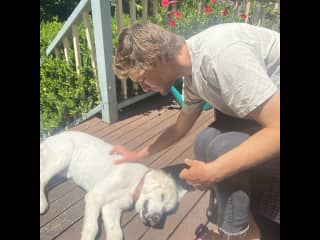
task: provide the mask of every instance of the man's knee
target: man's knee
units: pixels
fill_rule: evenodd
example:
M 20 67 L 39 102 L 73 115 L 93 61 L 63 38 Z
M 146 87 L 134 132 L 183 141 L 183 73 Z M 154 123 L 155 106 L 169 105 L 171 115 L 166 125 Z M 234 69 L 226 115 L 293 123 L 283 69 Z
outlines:
M 246 140 L 249 136 L 248 134 L 239 132 L 228 132 L 219 135 L 212 141 L 211 141 L 207 147 L 207 152 L 206 150 L 207 156 L 205 157 L 209 160 L 213 160 L 217 158 L 227 152 L 231 150 Z
M 193 149 L 196 159 L 199 160 L 207 161 L 206 156 L 206 154 L 208 146 L 212 140 L 216 138 L 221 132 L 217 129 L 208 127 L 208 128 L 205 129 L 197 135 L 195 140 L 193 144 Z

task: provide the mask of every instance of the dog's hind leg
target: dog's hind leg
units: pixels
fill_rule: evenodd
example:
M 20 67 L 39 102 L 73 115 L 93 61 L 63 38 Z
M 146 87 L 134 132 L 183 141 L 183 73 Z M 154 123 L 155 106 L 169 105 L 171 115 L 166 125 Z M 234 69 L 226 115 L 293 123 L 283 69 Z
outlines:
M 45 146 L 42 150 L 43 151 L 42 155 L 40 154 L 40 167 L 40 214 L 43 214 L 46 210 L 48 206 L 47 198 L 46 197 L 45 192 L 45 188 L 48 182 L 58 173 L 64 169 L 68 166 L 71 160 L 72 156 L 72 151 L 73 147 L 71 142 L 66 145 L 70 144 L 70 150 L 67 152 L 57 152 L 52 150 L 49 146 Z
M 97 198 L 96 194 L 92 193 L 93 192 L 88 192 L 85 197 L 85 205 L 84 220 L 83 227 L 81 235 L 81 240 L 94 240 L 98 232 L 98 219 L 99 217 L 102 204 L 101 203 L 101 199 Z
M 120 223 L 121 214 L 121 210 L 117 205 L 111 204 L 106 204 L 102 209 L 102 215 L 105 229 L 107 237 L 106 239 L 109 240 L 121 240 L 123 239 L 123 235 Z

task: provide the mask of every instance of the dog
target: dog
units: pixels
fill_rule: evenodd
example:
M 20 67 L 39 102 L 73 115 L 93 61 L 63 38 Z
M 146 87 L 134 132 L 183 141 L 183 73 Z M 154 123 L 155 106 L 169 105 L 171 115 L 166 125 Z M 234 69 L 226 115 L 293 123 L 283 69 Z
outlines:
M 81 236 L 81 240 L 94 240 L 98 232 L 98 219 L 101 213 L 107 237 L 108 240 L 123 240 L 123 233 L 120 224 L 120 220 L 122 211 L 130 209 L 134 207 L 143 223 L 147 226 L 158 228 L 162 228 L 164 224 L 166 216 L 171 214 L 177 210 L 180 200 L 188 190 L 169 174 L 162 170 L 152 169 L 140 163 L 131 163 L 113 164 L 113 161 L 120 158 L 120 155 L 109 155 L 112 145 L 103 141 L 103 140 L 82 132 L 72 131 L 66 131 L 49 137 L 40 144 L 40 214 L 44 214 L 48 208 L 48 204 L 45 193 L 46 184 L 56 175 L 65 169 L 67 173 L 67 178 L 72 178 L 76 184 L 86 190 L 84 220 Z

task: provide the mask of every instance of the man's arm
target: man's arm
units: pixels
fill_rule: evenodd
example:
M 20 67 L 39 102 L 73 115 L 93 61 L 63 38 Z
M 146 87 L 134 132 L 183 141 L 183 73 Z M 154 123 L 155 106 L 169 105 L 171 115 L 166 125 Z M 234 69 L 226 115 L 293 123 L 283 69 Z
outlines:
M 173 125 L 168 128 L 158 137 L 154 143 L 147 147 L 142 150 L 144 156 L 149 156 L 154 154 L 164 149 L 173 144 L 179 140 L 191 129 L 193 125 L 200 115 L 201 112 L 194 113 L 192 114 L 188 114 L 182 111 L 181 111 L 174 125 Z
M 257 121 L 263 128 L 238 146 L 226 153 L 222 155 L 216 160 L 206 164 L 195 160 L 186 160 L 186 162 L 191 168 L 183 170 L 180 175 L 180 177 L 187 180 L 191 184 L 199 188 L 204 188 L 212 183 L 221 181 L 227 177 L 253 167 L 273 158 L 279 155 L 280 151 L 280 94 L 276 93 L 267 101 L 252 112 L 249 115 Z
M 124 157 L 114 163 L 119 163 L 131 161 L 135 161 L 142 158 L 150 156 L 164 149 L 173 144 L 182 138 L 192 127 L 200 115 L 201 111 L 190 114 L 181 111 L 175 123 L 164 131 L 155 141 L 155 142 L 148 146 L 137 152 L 133 152 L 128 150 L 121 146 L 114 146 L 110 153 L 117 153 L 122 155 Z

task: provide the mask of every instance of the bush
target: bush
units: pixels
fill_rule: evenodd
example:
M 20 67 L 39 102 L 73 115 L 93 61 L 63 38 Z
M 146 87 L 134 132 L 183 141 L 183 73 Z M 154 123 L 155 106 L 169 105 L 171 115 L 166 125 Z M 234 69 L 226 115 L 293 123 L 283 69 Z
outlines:
M 91 67 L 89 51 L 87 49 L 84 38 L 84 30 L 80 28 L 79 34 L 80 48 L 83 66 L 80 70 L 80 78 L 77 74 L 73 59 L 73 51 L 70 49 L 70 60 L 68 65 L 64 58 L 58 58 L 51 56 L 46 56 L 44 52 L 54 37 L 61 28 L 63 24 L 54 19 L 52 22 L 42 22 L 40 26 L 40 113 L 40 131 L 44 133 L 52 133 L 66 126 L 66 125 L 91 109 L 99 103 L 98 98 L 93 71 Z

